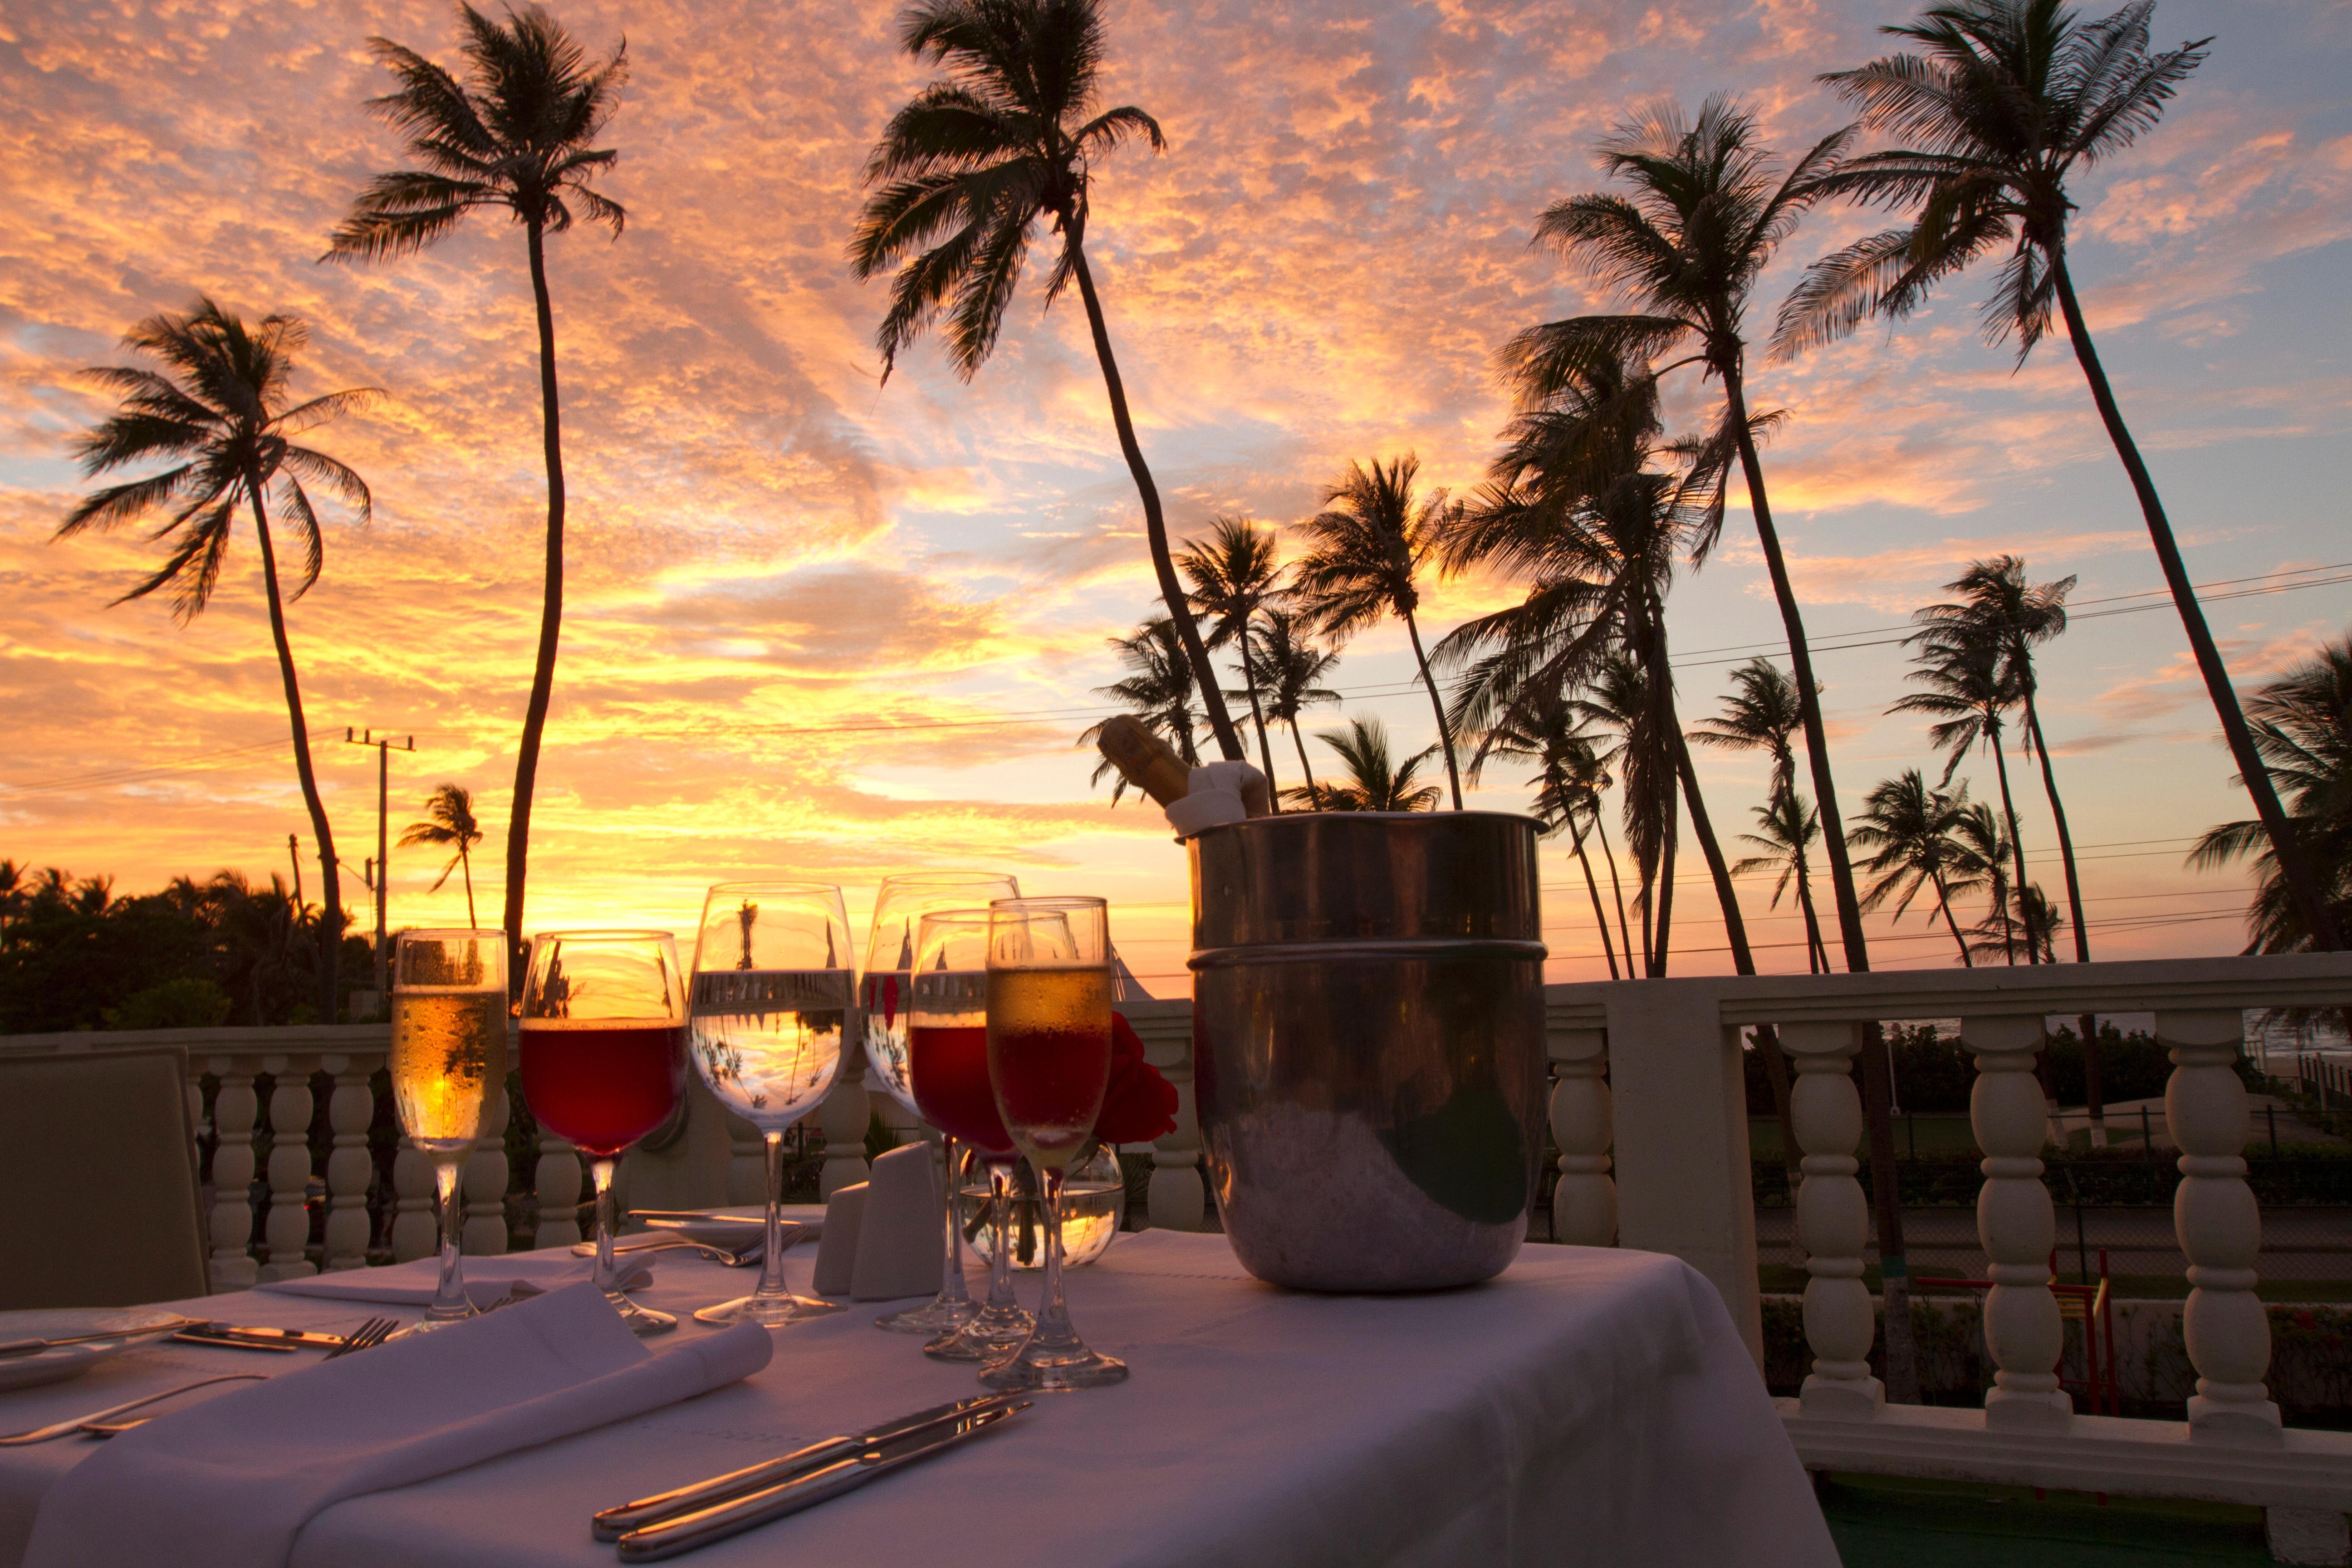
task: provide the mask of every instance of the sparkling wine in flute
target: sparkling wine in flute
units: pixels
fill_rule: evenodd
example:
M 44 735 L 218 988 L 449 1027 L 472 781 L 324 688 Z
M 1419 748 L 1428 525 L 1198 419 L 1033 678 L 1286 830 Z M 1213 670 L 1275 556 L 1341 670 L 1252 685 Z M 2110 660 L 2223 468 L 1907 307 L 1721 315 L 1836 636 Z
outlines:
M 1038 1170 L 1066 1168 L 1092 1134 L 1107 1086 L 1111 1055 L 1112 979 L 1108 966 L 1096 967 L 992 968 L 987 974 L 989 1070 L 998 1108 L 1015 1144 Z
M 690 1000 L 689 1047 L 706 1082 L 728 1107 L 765 1131 L 784 1130 L 828 1093 L 839 1068 L 851 1007 L 853 981 L 849 971 L 836 968 L 803 971 L 767 970 L 705 971 L 694 974 Z
M 662 1124 L 674 1110 L 684 1090 L 683 1027 L 668 1022 L 525 1017 L 520 1031 L 520 1072 L 525 1097 L 538 1121 L 593 1159 L 616 1159 L 630 1144 Z
M 416 1148 L 428 1156 L 463 1154 L 480 1135 L 485 1109 L 505 1079 L 507 1000 L 503 991 L 418 992 L 394 991 L 392 999 L 392 1041 L 388 1068 L 401 1123 Z

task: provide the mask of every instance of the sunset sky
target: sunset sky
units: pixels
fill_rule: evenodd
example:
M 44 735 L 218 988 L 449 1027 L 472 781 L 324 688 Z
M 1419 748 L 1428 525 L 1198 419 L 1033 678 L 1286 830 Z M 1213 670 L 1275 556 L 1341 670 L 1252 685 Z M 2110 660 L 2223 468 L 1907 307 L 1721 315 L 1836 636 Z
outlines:
M 927 340 L 882 386 L 872 337 L 884 298 L 844 265 L 863 158 L 888 113 L 930 76 L 895 51 L 890 7 L 836 0 L 562 0 L 555 14 L 593 47 L 626 37 L 633 78 L 608 133 L 625 237 L 577 232 L 551 243 L 572 500 L 571 605 L 538 802 L 530 925 L 656 923 L 688 931 L 706 883 L 762 874 L 840 881 L 859 921 L 881 875 L 924 866 L 1007 867 L 1033 891 L 1108 894 L 1121 951 L 1155 992 L 1182 993 L 1184 861 L 1154 811 L 1109 806 L 1076 741 L 1119 671 L 1105 643 L 1150 610 L 1150 565 L 1080 312 L 1024 285 L 995 359 L 965 386 Z M 374 755 L 341 742 L 344 725 L 416 735 L 392 764 L 394 833 L 441 780 L 472 786 L 488 825 L 477 900 L 495 921 L 506 809 L 537 621 L 543 495 L 530 295 L 520 231 L 485 215 L 425 256 L 366 268 L 318 264 L 330 227 L 398 144 L 361 106 L 387 83 L 364 45 L 377 32 L 454 64 L 453 16 L 438 3 L 13 0 L 0 16 L 0 573 L 1 856 L 150 889 L 175 873 L 285 871 L 289 831 L 310 851 L 248 533 L 209 611 L 183 629 L 162 599 L 107 608 L 157 555 L 137 532 L 47 542 L 79 488 L 68 446 L 108 405 L 77 379 L 140 317 L 209 294 L 243 313 L 297 312 L 315 331 L 297 391 L 380 384 L 385 402 L 315 437 L 373 485 L 373 524 L 329 521 L 325 576 L 290 615 L 317 755 L 344 859 L 374 852 Z M 1517 329 L 1607 304 L 1527 240 L 1544 204 L 1598 185 L 1591 144 L 1645 99 L 1740 92 L 1790 151 L 1842 122 L 1817 74 L 1867 59 L 1910 7 L 1882 3 L 1109 4 L 1108 98 L 1158 115 L 1172 144 L 1100 163 L 1088 244 L 1147 447 L 1179 534 L 1227 512 L 1295 524 L 1350 459 L 1416 450 L 1433 483 L 1475 484 L 1507 412 L 1488 357 Z M 1877 778 L 1929 761 L 1920 721 L 1883 712 L 1905 689 L 1896 627 L 1973 557 L 2018 551 L 2037 581 L 2076 574 L 2084 620 L 2042 658 L 2044 715 L 2080 847 L 2098 958 L 2236 951 L 2245 877 L 2181 869 L 2189 837 L 2246 814 L 2126 485 L 2062 341 L 2024 364 L 1981 339 L 1972 276 L 1905 327 L 1754 374 L 1750 397 L 1790 413 L 1764 460 L 1816 643 L 1825 702 L 1847 812 Z M 2352 223 L 2352 8 L 2164 0 L 2157 42 L 2217 34 L 2211 58 L 2139 148 L 2078 184 L 2074 256 L 2088 313 L 2200 582 L 2280 591 L 2212 601 L 2211 621 L 2242 687 L 2345 631 L 2348 599 L 2342 566 L 2352 317 L 2342 304 Z M 1712 710 L 1730 665 L 1776 645 L 1779 628 L 1737 490 L 1726 550 L 1677 584 L 1669 611 L 1685 717 Z M 1336 684 L 1416 748 L 1433 734 L 1399 627 L 1351 645 Z M 1601 976 L 1598 942 L 1564 847 L 1546 847 L 1553 978 Z M 393 924 L 462 921 L 463 894 L 421 851 L 394 858 Z M 1678 971 L 1729 967 L 1696 853 L 1678 905 Z M 1743 827 L 1763 795 L 1761 761 L 1700 757 L 1717 824 Z M 1766 313 L 1806 262 L 1874 222 L 1840 208 L 1801 229 L 1766 285 Z M 1765 968 L 1803 969 L 1800 929 L 1758 880 L 1744 887 Z M 1873 944 L 1881 967 L 1952 963 L 1950 942 L 1914 914 Z M 2047 809 L 2021 775 L 2019 804 L 2038 877 L 2063 897 Z M 1440 632 L 1505 590 L 1473 580 L 1433 586 L 1423 625 Z M 1518 809 L 1520 778 L 1498 769 L 1473 804 Z

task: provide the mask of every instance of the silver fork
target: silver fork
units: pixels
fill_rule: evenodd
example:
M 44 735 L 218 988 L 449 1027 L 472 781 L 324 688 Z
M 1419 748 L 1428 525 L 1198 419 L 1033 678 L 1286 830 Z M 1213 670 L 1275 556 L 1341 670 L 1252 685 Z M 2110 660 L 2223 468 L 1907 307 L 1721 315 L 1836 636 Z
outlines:
M 0 1447 L 24 1446 L 44 1442 L 69 1435 L 88 1424 L 103 1422 L 130 1411 L 206 1386 L 226 1382 L 260 1380 L 268 1375 L 261 1373 L 222 1374 L 186 1384 L 101 1410 L 22 1432 L 0 1436 Z
M 386 1318 L 369 1319 L 345 1338 L 342 1343 L 326 1352 L 320 1361 L 330 1360 L 370 1348 L 382 1343 L 399 1328 L 397 1320 Z
M 64 1424 L 64 1427 L 95 1438 L 108 1438 L 145 1424 L 149 1417 L 137 1417 L 128 1420 L 110 1419 L 150 1401 L 142 1400 Z M 397 1320 L 381 1318 L 367 1320 L 320 1359 L 323 1361 L 378 1345 L 398 1329 Z M 25 1436 L 15 1439 L 0 1439 L 0 1443 L 47 1440 L 38 1436 Z M 63 1430 L 43 1428 L 50 1436 L 63 1436 Z M 268 1374 L 238 1374 L 242 1376 L 257 1377 Z M 203 1384 L 184 1385 L 191 1389 Z

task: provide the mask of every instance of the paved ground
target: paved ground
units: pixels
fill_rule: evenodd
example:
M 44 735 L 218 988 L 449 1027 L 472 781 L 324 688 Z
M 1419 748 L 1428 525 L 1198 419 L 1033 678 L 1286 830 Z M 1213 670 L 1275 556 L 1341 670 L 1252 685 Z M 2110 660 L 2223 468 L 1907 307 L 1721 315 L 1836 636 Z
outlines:
M 2057 1493 L 2037 1500 L 2027 1489 L 1974 1487 L 1842 1475 L 1822 1487 L 1822 1506 L 1845 1568 L 2216 1568 L 2268 1564 L 2258 1510 L 2200 1504 L 2116 1500 L 2103 1507 L 2087 1495 Z

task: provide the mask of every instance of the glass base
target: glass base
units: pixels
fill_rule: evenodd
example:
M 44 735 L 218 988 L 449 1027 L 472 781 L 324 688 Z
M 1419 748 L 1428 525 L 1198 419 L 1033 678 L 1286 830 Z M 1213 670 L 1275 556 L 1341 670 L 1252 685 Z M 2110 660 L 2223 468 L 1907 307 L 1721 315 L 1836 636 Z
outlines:
M 483 1314 L 476 1310 L 460 1314 L 455 1313 L 443 1317 L 429 1316 L 419 1321 L 403 1328 L 389 1337 L 387 1341 L 406 1339 L 468 1321 Z
M 1003 1360 L 1028 1338 L 1035 1327 L 1032 1313 L 1017 1307 L 982 1310 L 954 1332 L 923 1346 L 925 1355 L 943 1361 L 968 1363 L 993 1363 Z
M 693 1315 L 698 1322 L 714 1326 L 725 1326 L 743 1322 L 755 1322 L 771 1329 L 845 1311 L 843 1305 L 793 1294 L 763 1297 L 756 1294 L 698 1310 Z
M 607 1299 L 620 1314 L 625 1324 L 638 1338 L 651 1337 L 675 1329 L 678 1321 L 675 1316 L 641 1306 L 622 1294 L 607 1291 Z
M 1105 1386 L 1125 1382 L 1129 1374 L 1126 1363 L 1090 1350 L 1074 1336 L 1058 1344 L 1042 1344 L 1034 1333 L 1011 1357 L 991 1365 L 980 1379 L 982 1385 L 994 1392 L 1061 1392 Z
M 925 1304 L 877 1318 L 875 1326 L 887 1331 L 938 1337 L 953 1334 L 980 1313 L 980 1305 L 967 1299 L 952 1300 L 942 1295 Z

